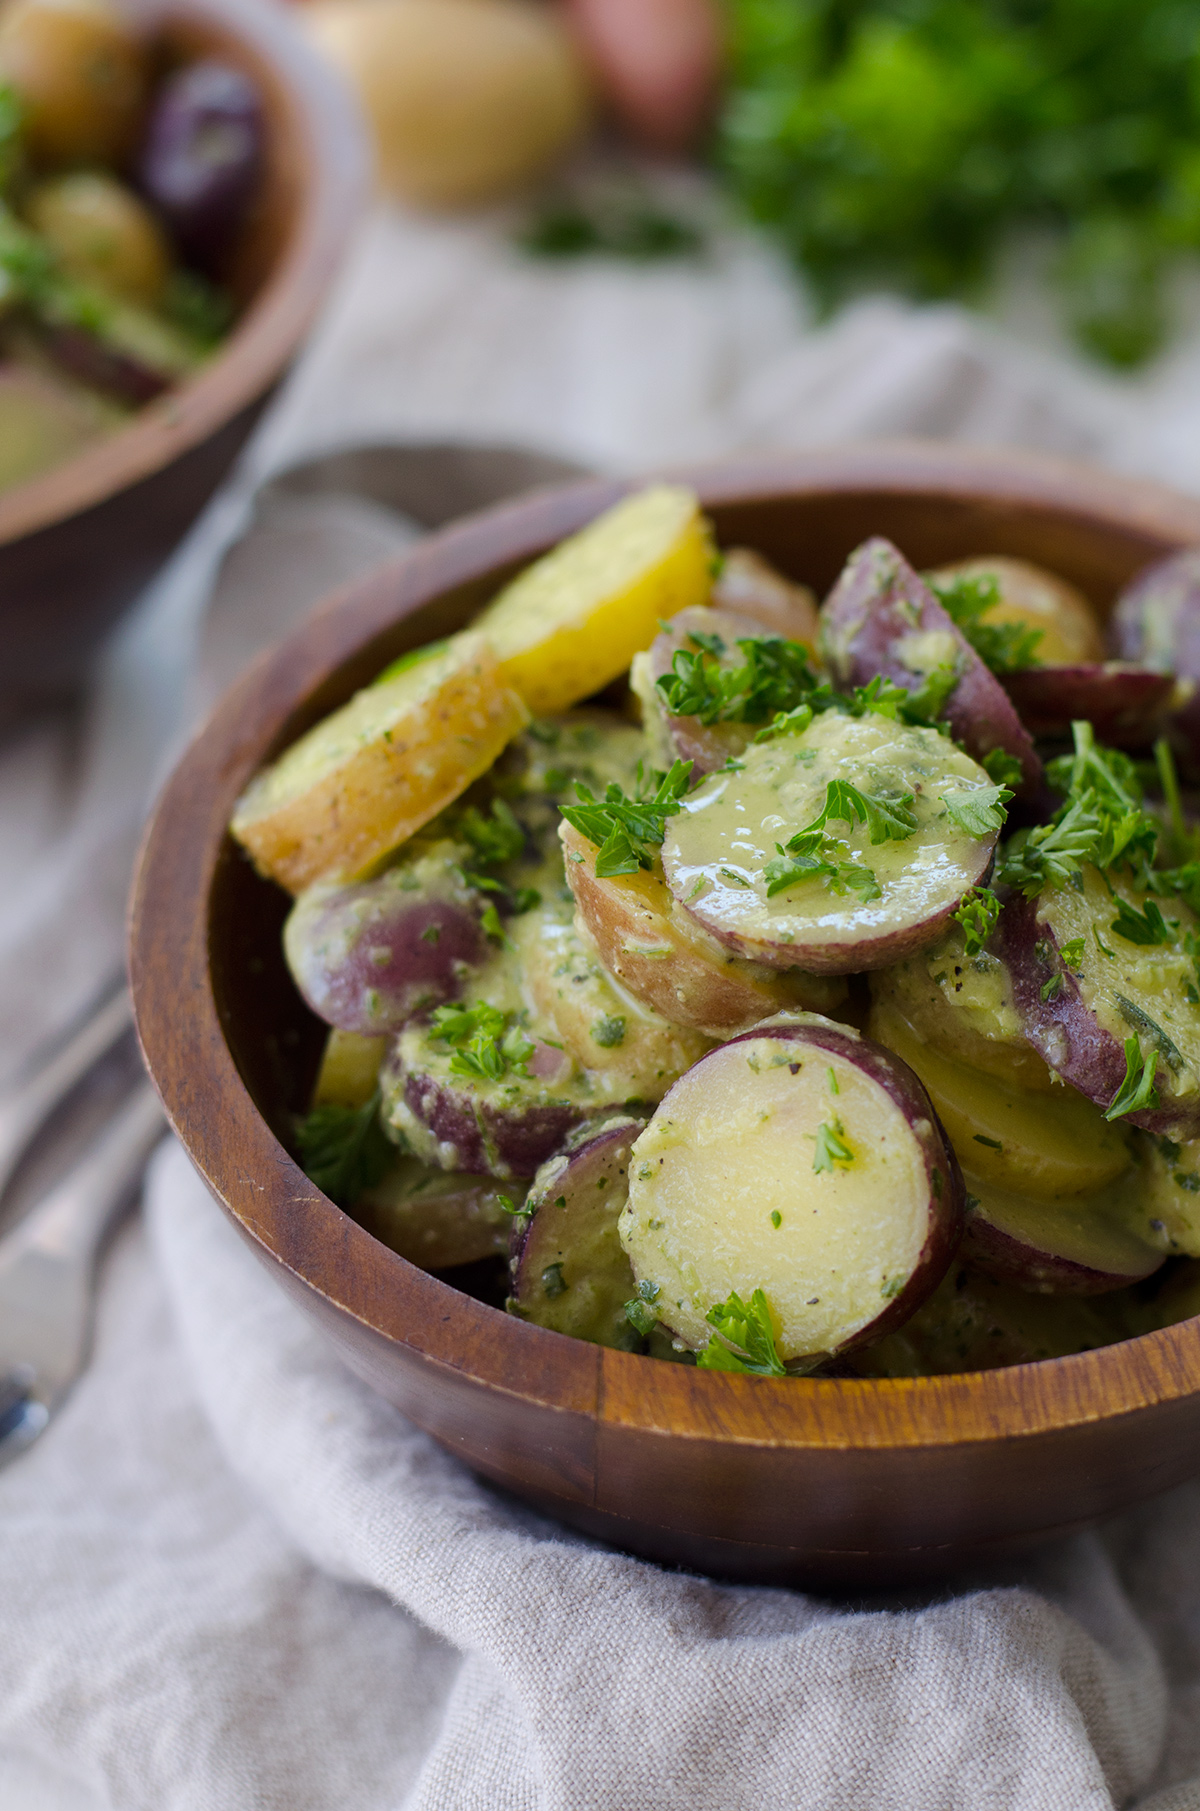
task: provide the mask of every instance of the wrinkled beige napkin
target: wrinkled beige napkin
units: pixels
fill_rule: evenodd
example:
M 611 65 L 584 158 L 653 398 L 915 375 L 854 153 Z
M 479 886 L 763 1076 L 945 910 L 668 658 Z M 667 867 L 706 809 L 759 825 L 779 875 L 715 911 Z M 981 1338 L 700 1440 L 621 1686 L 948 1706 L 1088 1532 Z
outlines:
M 97 1358 L 58 1423 L 0 1482 L 0 1811 L 645 1811 L 1003 1811 L 1200 1811 L 1200 1485 L 998 1574 L 899 1601 L 835 1605 L 787 1592 L 728 1588 L 638 1563 L 560 1531 L 481 1485 L 349 1376 L 230 1230 L 175 1147 L 164 1147 L 149 1178 L 148 1223 L 125 1232 L 105 1274 Z M 10 1068 L 81 1006 L 119 956 L 121 908 L 148 778 L 231 674 L 336 581 L 404 545 L 440 515 L 573 464 L 625 471 L 747 448 L 897 431 L 1034 445 L 1171 477 L 1200 490 L 1200 337 L 1135 387 L 1097 377 L 1045 340 L 1035 352 L 958 311 L 869 301 L 816 330 L 791 280 L 755 242 L 719 227 L 705 262 L 631 270 L 608 264 L 539 269 L 510 250 L 505 220 L 433 225 L 392 214 L 374 220 L 317 342 L 233 481 L 112 643 L 88 700 L 26 721 L 0 745 L 0 848 L 8 881 L 0 911 L 0 1061 Z M 487 447 L 525 448 L 533 460 L 507 460 Z M 1033 305 L 1016 293 L 1007 306 L 1018 323 Z

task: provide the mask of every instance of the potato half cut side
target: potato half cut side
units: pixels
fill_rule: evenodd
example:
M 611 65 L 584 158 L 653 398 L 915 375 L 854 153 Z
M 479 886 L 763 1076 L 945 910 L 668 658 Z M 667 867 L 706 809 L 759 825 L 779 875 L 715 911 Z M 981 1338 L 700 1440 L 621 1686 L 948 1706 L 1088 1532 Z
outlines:
M 622 1350 L 640 1350 L 643 1337 L 626 1315 L 626 1304 L 636 1297 L 636 1281 L 618 1235 L 618 1220 L 628 1198 L 628 1169 L 631 1146 L 645 1125 L 645 1119 L 618 1116 L 581 1128 L 568 1142 L 568 1148 L 539 1168 L 524 1207 L 531 1218 L 519 1218 L 513 1226 L 509 1312 L 563 1334 Z
M 829 711 L 799 735 L 786 735 L 749 747 L 738 770 L 713 774 L 683 800 L 682 810 L 668 819 L 662 857 L 666 880 L 675 899 L 711 934 L 742 958 L 782 968 L 800 967 L 813 973 L 841 975 L 888 966 L 936 939 L 962 897 L 982 879 L 991 861 L 996 835 L 975 836 L 953 821 L 943 798 L 962 799 L 991 784 L 983 768 L 933 729 L 907 727 L 875 713 L 851 719 Z M 838 820 L 826 826 L 839 845 L 830 857 L 840 876 L 811 873 L 779 889 L 779 849 L 819 816 L 834 782 L 850 783 L 874 800 L 895 804 L 910 798 L 916 826 L 903 839 L 871 843 L 869 825 Z
M 922 1079 L 963 1167 L 993 1186 L 1050 1201 L 1091 1193 L 1114 1182 L 1130 1168 L 1131 1153 L 1120 1128 L 1106 1122 L 1100 1109 L 1074 1089 L 1061 1085 L 1050 1091 L 1027 1089 L 971 1067 L 923 1041 L 891 1003 L 875 1002 L 868 1023 L 869 1034 L 905 1060 Z
M 908 690 L 916 690 L 933 672 L 950 664 L 958 671 L 958 683 L 948 695 L 942 714 L 956 739 L 979 759 L 998 747 L 1021 761 L 1025 791 L 1035 790 L 1043 772 L 1031 739 L 1004 690 L 924 582 L 890 542 L 877 536 L 856 549 L 822 609 L 822 652 L 837 682 L 845 686 L 864 686 L 879 674 Z
M 962 929 L 953 921 L 934 943 L 899 963 L 870 975 L 871 1000 L 893 1005 L 922 1041 L 947 1057 L 1022 1088 L 1047 1092 L 1062 1085 L 1026 1038 L 1006 967 L 990 948 L 968 959 Z
M 1117 928 L 1123 921 L 1140 937 L 1157 929 L 1145 916 L 1152 901 L 1134 891 L 1125 877 L 1085 867 L 1081 886 L 1048 887 L 1032 901 L 1018 896 L 1004 907 L 992 945 L 1008 968 L 1027 1037 L 1052 1069 L 1104 1110 L 1113 1105 L 1127 1077 L 1127 1041 L 1136 1039 L 1141 1063 L 1153 1062 L 1157 1101 L 1122 1115 L 1130 1124 L 1185 1140 L 1200 1135 L 1200 1006 L 1196 999 L 1196 967 L 1183 942 L 1197 927 L 1196 915 L 1178 898 L 1156 902 L 1164 921 L 1161 942 L 1131 941 Z M 1142 914 L 1143 930 L 1123 913 Z
M 357 876 L 419 830 L 491 766 L 506 744 L 525 726 L 529 714 L 517 693 L 502 678 L 489 643 L 480 635 L 464 634 L 376 681 L 294 743 L 277 762 L 254 778 L 236 805 L 230 828 L 262 872 L 294 893 L 320 879 Z
M 1034 1199 L 1015 1191 L 995 1188 L 964 1170 L 969 1215 L 961 1255 L 977 1269 L 1003 1283 L 1041 1294 L 1101 1294 L 1125 1287 L 1154 1273 L 1163 1264 L 1166 1252 L 1138 1234 L 1136 1200 L 1138 1176 L 1093 1195 L 1052 1201 Z
M 632 994 L 673 1022 L 721 1039 L 745 1030 L 787 1007 L 829 1013 L 845 998 L 846 984 L 840 977 L 810 975 L 798 970 L 780 970 L 738 958 L 706 932 L 676 904 L 658 871 L 599 878 L 595 873 L 596 847 L 564 820 L 559 833 L 564 847 L 566 875 L 576 902 L 580 921 L 590 936 L 606 969 Z
M 502 591 L 475 622 L 495 649 L 505 681 L 519 692 L 535 716 L 558 714 L 625 673 L 635 653 L 650 646 L 660 621 L 689 605 L 706 603 L 711 588 L 712 544 L 695 494 L 681 486 L 653 486 L 624 500 L 533 564 Z
M 709 1343 L 708 1313 L 735 1292 L 746 1302 L 761 1288 L 770 1308 L 780 1357 L 785 1361 L 846 1349 L 900 1325 L 940 1280 L 962 1236 L 963 1194 L 960 1170 L 922 1085 L 903 1061 L 855 1032 L 810 1014 L 772 1020 L 708 1054 L 675 1084 L 634 1146 L 628 1203 L 619 1230 L 640 1287 L 653 1298 L 662 1322 L 695 1351 Z
M 1041 635 L 1034 654 L 1037 660 L 1048 665 L 1070 665 L 1103 660 L 1104 643 L 1097 616 L 1082 592 L 1062 578 L 1030 562 L 1008 556 L 978 556 L 948 565 L 925 575 L 931 585 L 946 589 L 960 579 L 994 579 L 999 601 L 984 614 L 987 626 L 1012 625 L 1037 631 Z

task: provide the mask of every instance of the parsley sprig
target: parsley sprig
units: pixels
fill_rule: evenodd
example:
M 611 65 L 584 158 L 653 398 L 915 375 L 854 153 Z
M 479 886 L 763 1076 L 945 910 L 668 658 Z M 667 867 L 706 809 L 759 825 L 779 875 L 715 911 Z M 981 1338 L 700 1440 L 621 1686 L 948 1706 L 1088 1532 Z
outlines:
M 998 581 L 993 574 L 960 575 L 947 584 L 938 584 L 928 579 L 931 589 L 955 625 L 994 674 L 1005 675 L 1039 665 L 1036 650 L 1043 638 L 1043 631 L 1028 628 L 1018 623 L 993 623 L 986 620 L 988 613 L 1001 601 Z
M 804 645 L 776 636 L 741 639 L 735 645 L 743 658 L 733 665 L 726 642 L 718 635 L 694 631 L 689 637 L 697 650 L 681 649 L 674 654 L 671 671 L 655 681 L 668 711 L 673 715 L 695 716 L 707 726 L 722 722 L 763 723 L 775 715 L 792 711 L 819 688 Z
M 1019 832 L 1007 843 L 998 878 L 1032 899 L 1046 884 L 1061 885 L 1089 862 L 1104 871 L 1117 868 L 1128 871 L 1142 890 L 1149 890 L 1157 884 L 1152 871 L 1159 834 L 1158 822 L 1143 806 L 1143 792 L 1133 760 L 1119 751 L 1097 745 L 1091 723 L 1077 720 L 1072 726 L 1074 751 L 1047 764 L 1048 783 L 1064 796 L 1064 803 L 1048 824 Z
M 472 1006 L 442 1005 L 431 1017 L 430 1037 L 453 1046 L 450 1068 L 452 1074 L 472 1079 L 500 1081 L 511 1071 L 523 1076 L 527 1074 L 526 1063 L 537 1046 L 509 1016 L 487 1003 L 478 1003 Z
M 871 845 L 905 840 L 916 832 L 917 822 L 911 793 L 893 797 L 866 793 L 848 781 L 834 780 L 827 783 L 824 806 L 815 818 L 790 838 L 786 845 L 776 843 L 777 856 L 767 863 L 764 871 L 769 897 L 811 878 L 823 878 L 829 890 L 840 895 L 848 890 L 860 892 L 865 902 L 883 896 L 875 874 L 865 865 L 843 860 L 847 844 L 827 832 L 827 824 L 844 821 L 852 830 L 858 823 L 867 827 Z
M 775 1333 L 766 1297 L 760 1287 L 753 1292 L 749 1305 L 745 1304 L 734 1290 L 723 1304 L 714 1305 L 705 1319 L 715 1329 L 707 1346 L 697 1355 L 698 1368 L 754 1375 L 783 1377 L 788 1374 L 778 1354 Z
M 843 1123 L 836 1117 L 830 1122 L 822 1122 L 817 1130 L 812 1167 L 814 1173 L 833 1172 L 836 1166 L 850 1167 L 854 1162 L 854 1152 L 845 1141 Z
M 989 887 L 977 887 L 967 892 L 952 915 L 963 930 L 965 939 L 965 952 L 968 957 L 975 957 L 981 954 L 994 931 L 1001 911 L 1001 902 Z
M 661 846 L 664 839 L 666 819 L 680 809 L 693 764 L 676 759 L 667 773 L 656 771 L 644 778 L 640 762 L 637 772 L 637 791 L 631 799 L 617 783 L 609 783 L 604 798 L 598 800 L 584 783 L 575 783 L 580 805 L 562 807 L 562 814 L 569 823 L 598 847 L 595 872 L 600 879 L 653 868 L 652 850 Z
M 994 785 L 940 795 L 952 823 L 966 834 L 981 840 L 996 836 L 1004 826 L 1006 818 L 1006 805 L 1013 795 L 1008 786 Z
M 382 1129 L 379 1118 L 380 1096 L 378 1089 L 361 1109 L 328 1102 L 313 1109 L 295 1125 L 295 1147 L 301 1167 L 312 1182 L 338 1206 L 351 1208 L 366 1190 L 381 1180 L 398 1153 Z
M 1124 1041 L 1126 1074 L 1104 1114 L 1105 1119 L 1110 1122 L 1135 1112 L 1155 1108 L 1160 1102 L 1154 1082 L 1159 1052 L 1153 1049 L 1148 1056 L 1143 1056 L 1137 1036 L 1131 1036 Z

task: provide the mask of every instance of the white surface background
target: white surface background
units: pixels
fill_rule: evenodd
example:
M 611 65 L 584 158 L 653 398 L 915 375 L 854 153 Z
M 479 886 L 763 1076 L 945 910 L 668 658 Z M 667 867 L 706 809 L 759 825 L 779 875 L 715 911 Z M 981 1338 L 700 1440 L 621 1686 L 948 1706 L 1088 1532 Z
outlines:
M 1200 1488 L 1177 1492 L 1106 1531 L 1061 1544 L 1018 1572 L 903 1608 L 832 1606 L 787 1593 L 727 1590 L 639 1565 L 564 1535 L 492 1496 L 352 1380 L 234 1239 L 176 1151 L 164 1151 L 152 1173 L 150 1231 L 131 1225 L 108 1266 L 95 1365 L 48 1436 L 0 1478 L 0 1811 L 435 1811 L 465 1808 L 866 1811 L 1015 1808 L 1200 1810 Z M 1001 319 L 1033 333 L 1037 351 L 959 311 L 869 300 L 816 329 L 792 280 L 767 250 L 722 228 L 704 261 L 641 268 L 532 265 L 511 249 L 505 220 L 434 224 L 390 213 L 374 219 L 312 351 L 231 484 L 112 644 L 87 703 L 24 722 L 0 746 L 0 1063 L 11 1069 L 79 1008 L 119 959 L 124 890 L 148 783 L 220 683 L 334 581 L 411 539 L 411 523 L 351 499 L 275 500 L 223 564 L 263 480 L 305 455 L 365 442 L 460 439 L 529 447 L 621 473 L 736 451 L 897 432 L 1037 446 L 1200 487 L 1200 337 L 1134 384 L 1099 376 L 1057 345 L 1035 283 L 1010 283 Z

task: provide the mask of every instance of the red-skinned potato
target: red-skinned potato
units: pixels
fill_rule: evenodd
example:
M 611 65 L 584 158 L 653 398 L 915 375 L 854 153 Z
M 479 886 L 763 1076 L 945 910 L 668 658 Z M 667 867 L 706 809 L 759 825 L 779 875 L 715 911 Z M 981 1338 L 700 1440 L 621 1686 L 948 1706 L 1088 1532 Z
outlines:
M 723 61 L 723 34 L 720 15 L 713 0 L 566 0 L 566 12 L 597 78 L 622 122 L 644 143 L 657 150 L 677 153 L 692 146 L 711 115 Z
M 639 1351 L 643 1340 L 625 1314 L 625 1304 L 637 1295 L 635 1279 L 618 1237 L 617 1222 L 627 1200 L 629 1152 L 646 1121 L 626 1115 L 581 1127 L 568 1141 L 565 1150 L 540 1166 L 525 1203 L 526 1216 L 513 1222 L 511 1256 L 512 1291 L 508 1311 L 554 1331 L 618 1349 Z
M 692 783 L 701 776 L 723 767 L 730 758 L 739 758 L 761 725 L 729 722 L 706 725 L 698 716 L 670 714 L 657 681 L 672 673 L 675 654 L 680 651 L 695 653 L 699 645 L 691 640 L 693 631 L 721 638 L 725 652 L 717 657 L 722 668 L 741 664 L 738 640 L 763 637 L 763 626 L 749 617 L 705 607 L 687 607 L 662 628 L 646 656 L 645 675 L 650 684 L 638 686 L 647 717 L 657 710 L 668 755 L 693 763 Z
M 313 1011 L 332 1025 L 368 1036 L 398 1031 L 412 1015 L 459 996 L 466 973 L 485 959 L 490 949 L 480 924 L 481 898 L 467 887 L 451 862 L 435 848 L 425 856 L 396 867 L 369 881 L 349 884 L 317 883 L 298 896 L 284 928 L 284 951 L 294 981 Z
M 1161 731 L 1176 692 L 1176 681 L 1169 675 L 1120 661 L 1100 664 L 1032 667 L 1004 676 L 1003 686 L 1029 732 L 1038 737 L 1068 734 L 1073 720 L 1090 720 L 1098 742 L 1123 748 L 1146 748 Z
M 743 547 L 726 550 L 712 590 L 712 606 L 751 618 L 762 628 L 782 637 L 800 641 L 810 650 L 815 649 L 819 632 L 817 600 L 809 587 L 789 579 L 755 551 Z
M 771 1020 L 703 1057 L 669 1092 L 634 1147 L 620 1235 L 642 1292 L 653 1300 L 661 1322 L 695 1351 L 709 1342 L 708 1312 L 735 1292 L 746 1302 L 761 1288 L 770 1307 L 780 1358 L 786 1362 L 846 1350 L 900 1326 L 942 1277 L 958 1246 L 963 1226 L 963 1186 L 958 1164 L 920 1080 L 900 1059 L 852 1030 L 814 1015 L 789 1015 Z
M 925 676 L 947 662 L 954 662 L 961 677 L 941 711 L 954 736 L 978 760 L 997 747 L 1021 761 L 1025 791 L 1034 792 L 1041 781 L 1041 765 L 1029 736 L 1000 683 L 974 651 L 929 588 L 891 543 L 877 536 L 856 549 L 822 609 L 821 650 L 837 684 L 862 687 L 879 674 L 908 690 L 918 689 Z
M 1016 624 L 1040 633 L 1035 658 L 1048 665 L 1070 665 L 1099 662 L 1104 658 L 1104 642 L 1096 616 L 1083 593 L 1062 578 L 1032 563 L 1008 556 L 984 555 L 953 563 L 926 575 L 932 584 L 944 589 L 960 578 L 993 578 L 996 584 L 999 600 L 985 615 L 987 625 Z
M 1104 1109 L 1112 1104 L 1126 1077 L 1125 1041 L 1136 1036 L 1144 1061 L 1155 1055 L 1158 1103 L 1121 1116 L 1131 1124 L 1182 1139 L 1200 1135 L 1200 1009 L 1189 1000 L 1188 989 L 1194 994 L 1195 965 L 1182 943 L 1187 932 L 1196 930 L 1196 917 L 1180 899 L 1163 902 L 1169 937 L 1161 946 L 1129 942 L 1116 929 L 1122 900 L 1136 912 L 1147 903 L 1121 875 L 1102 876 L 1091 867 L 1083 869 L 1082 886 L 1047 887 L 1034 901 L 1018 896 L 1005 904 L 991 946 L 1005 963 L 1028 1040 L 1063 1079 Z
M 1136 1191 L 1138 1178 L 1123 1181 L 1098 1194 L 1054 1201 L 1036 1200 L 980 1181 L 965 1171 L 969 1207 L 961 1255 L 976 1269 L 997 1280 L 1034 1293 L 1091 1295 L 1110 1292 L 1143 1280 L 1162 1265 L 1166 1252 L 1139 1236 L 1128 1204 L 1131 1191 Z
M 426 1270 L 448 1269 L 505 1253 L 510 1236 L 511 1214 L 504 1204 L 511 1195 L 490 1176 L 460 1174 L 432 1168 L 411 1157 L 401 1157 L 386 1177 L 356 1201 L 353 1216 L 374 1236 L 410 1262 Z
M 910 727 L 874 712 L 855 719 L 831 711 L 817 717 L 806 730 L 750 745 L 735 771 L 713 773 L 683 800 L 682 808 L 667 820 L 662 856 L 665 878 L 677 902 L 712 936 L 745 960 L 818 974 L 845 975 L 888 966 L 935 940 L 964 895 L 982 880 L 991 861 L 996 835 L 974 836 L 951 819 L 944 798 L 961 802 L 991 783 L 982 768 L 934 729 Z M 898 803 L 909 797 L 915 828 L 902 839 L 872 843 L 870 826 L 837 820 L 826 827 L 837 840 L 833 875 L 805 871 L 794 883 L 779 885 L 789 858 L 778 853 L 789 836 L 819 818 L 833 782 L 847 782 L 874 798 Z
M 721 1038 L 746 1030 L 765 1017 L 788 1008 L 831 1013 L 847 993 L 842 978 L 811 975 L 795 969 L 783 971 L 735 957 L 676 904 L 658 870 L 601 878 L 595 874 L 596 847 L 564 821 L 559 832 L 565 855 L 565 869 L 580 918 L 608 971 L 631 993 L 675 1023 Z

